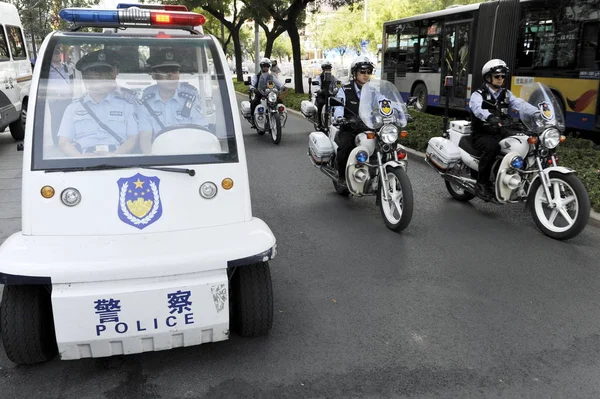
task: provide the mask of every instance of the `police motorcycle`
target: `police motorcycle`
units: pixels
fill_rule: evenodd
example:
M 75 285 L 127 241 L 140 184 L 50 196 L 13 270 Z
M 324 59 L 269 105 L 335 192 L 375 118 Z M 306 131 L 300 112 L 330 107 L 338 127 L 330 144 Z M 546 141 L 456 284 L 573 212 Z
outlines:
M 285 125 L 287 120 L 287 109 L 285 105 L 278 102 L 281 93 L 274 83 L 276 79 L 273 74 L 269 73 L 266 77 L 262 77 L 259 81 L 256 90 L 263 96 L 260 104 L 256 106 L 253 117 L 251 114 L 251 105 L 249 101 L 242 101 L 241 106 L 241 112 L 244 118 L 253 125 L 259 135 L 263 135 L 269 131 L 273 144 L 279 144 L 282 137 L 282 129 Z M 285 84 L 290 83 L 292 78 L 286 78 Z M 250 79 L 244 81 L 245 85 L 250 85 Z
M 520 110 L 519 121 L 515 121 L 507 115 L 503 122 L 504 138 L 500 142 L 501 151 L 493 166 L 491 178 L 494 182 L 495 197 L 492 202 L 498 204 L 509 204 L 525 202 L 537 227 L 546 235 L 555 239 L 564 240 L 577 236 L 587 224 L 590 213 L 590 200 L 587 190 L 572 169 L 558 165 L 557 147 L 567 139 L 564 135 L 565 121 L 562 108 L 551 90 L 544 84 L 538 82 L 521 87 L 520 97 L 540 112 L 532 112 L 524 107 Z M 440 137 L 430 138 L 426 152 L 425 161 L 442 176 L 449 194 L 456 200 L 468 201 L 476 197 L 475 188 L 480 152 L 473 147 L 471 139 L 471 126 L 469 121 L 459 120 L 451 122 L 448 130 Z
M 407 228 L 411 220 L 413 212 L 413 195 L 412 186 L 407 174 L 407 153 L 405 147 L 398 143 L 399 137 L 406 138 L 408 132 L 400 130 L 407 125 L 407 107 L 395 86 L 386 80 L 369 81 L 362 87 L 359 105 L 359 115 L 346 120 L 342 118 L 333 122 L 328 136 L 322 132 L 311 132 L 309 136 L 308 153 L 311 163 L 332 180 L 337 193 L 344 196 L 350 195 L 358 197 L 374 196 L 386 226 L 393 231 L 400 232 Z M 335 140 L 340 128 L 345 125 L 364 130 L 356 136 L 356 146 L 350 153 L 345 170 L 346 185 L 342 185 L 339 180 L 336 156 L 338 145 Z M 337 97 L 330 97 L 328 101 L 330 106 L 344 106 Z
M 0 283 L 4 284 L 0 309 L 0 326 L 5 354 L 15 364 L 41 363 L 57 356 L 62 360 L 105 357 L 166 350 L 228 340 L 232 332 L 245 337 L 268 335 L 273 323 L 273 293 L 269 264 L 276 254 L 276 240 L 269 226 L 252 214 L 246 154 L 234 87 L 226 58 L 216 38 L 201 31 L 206 18 L 181 6 L 119 4 L 116 9 L 65 8 L 58 15 L 70 24 L 70 32 L 55 31 L 48 34 L 41 45 L 31 87 L 30 122 L 26 125 L 22 178 L 22 227 L 0 244 Z M 116 143 L 95 145 L 96 152 L 72 155 L 53 142 L 49 103 L 56 100 L 56 79 L 48 79 L 51 56 L 57 47 L 73 52 L 75 64 L 91 53 L 96 63 L 106 65 L 108 49 L 121 45 L 135 48 L 140 59 L 166 46 L 187 55 L 190 63 L 180 74 L 182 79 L 204 91 L 203 78 L 211 79 L 217 114 L 214 132 L 195 126 L 180 126 L 159 136 L 147 152 L 119 152 Z M 99 120 L 117 135 L 124 132 L 141 141 L 132 102 L 119 95 L 129 89 L 118 84 L 133 81 L 132 86 L 154 85 L 151 76 L 138 72 L 119 72 L 117 78 L 97 75 L 93 86 L 78 73 L 74 78 L 75 94 L 63 117 L 72 118 L 72 123 L 62 123 L 60 133 L 67 132 L 73 141 L 103 138 L 105 143 L 116 142 L 100 130 L 79 102 L 108 84 L 117 88 L 102 102 L 104 108 L 92 108 Z M 78 31 L 84 27 L 111 29 L 110 34 Z M 120 106 L 110 108 L 114 97 Z
M 326 88 L 322 88 L 311 93 L 311 86 L 321 86 L 319 82 L 310 78 L 309 79 L 309 96 L 310 100 L 305 100 L 301 101 L 301 112 L 304 117 L 313 123 L 315 131 L 320 131 L 326 134 L 328 134 L 331 123 L 332 108 L 329 104 L 328 99 L 335 96 L 342 85 L 341 80 L 336 80 L 334 85 Z M 316 102 L 317 96 L 323 91 L 325 91 L 327 95 L 327 101 L 321 111 L 321 115 L 318 115 L 318 108 Z M 320 119 L 321 125 L 319 122 Z

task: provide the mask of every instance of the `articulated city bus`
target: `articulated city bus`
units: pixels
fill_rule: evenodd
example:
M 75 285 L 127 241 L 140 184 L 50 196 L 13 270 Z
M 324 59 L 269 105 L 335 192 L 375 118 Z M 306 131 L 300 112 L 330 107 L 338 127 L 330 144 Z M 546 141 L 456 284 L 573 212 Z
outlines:
M 600 79 L 600 0 L 502 0 L 455 7 L 387 22 L 383 25 L 382 78 L 395 84 L 403 96 L 418 96 L 416 107 L 424 112 L 428 107 L 445 106 L 446 100 L 445 76 L 453 76 L 453 87 L 448 88 L 449 107 L 467 110 L 471 93 L 482 85 L 481 68 L 487 60 L 500 57 L 510 66 L 511 74 L 508 86 L 517 97 L 523 84 L 542 82 L 549 86 L 563 103 L 568 128 L 600 132 L 600 100 L 598 94 Z

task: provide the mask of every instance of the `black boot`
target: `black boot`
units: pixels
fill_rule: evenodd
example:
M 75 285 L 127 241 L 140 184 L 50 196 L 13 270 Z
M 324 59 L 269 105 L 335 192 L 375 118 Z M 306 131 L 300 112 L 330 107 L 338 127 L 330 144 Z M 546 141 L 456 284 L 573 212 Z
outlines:
M 476 183 L 475 188 L 476 195 L 486 202 L 488 202 L 493 198 L 493 194 L 488 188 L 485 184 L 480 183 Z

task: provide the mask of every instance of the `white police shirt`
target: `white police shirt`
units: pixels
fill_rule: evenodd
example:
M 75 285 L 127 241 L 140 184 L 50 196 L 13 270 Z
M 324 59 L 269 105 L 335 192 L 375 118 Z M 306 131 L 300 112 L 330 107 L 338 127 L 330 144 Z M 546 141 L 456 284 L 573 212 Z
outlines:
M 165 127 L 181 124 L 192 124 L 199 125 L 208 129 L 208 122 L 201 112 L 200 100 L 198 91 L 192 85 L 180 81 L 173 97 L 165 103 L 160 96 L 158 86 L 154 85 L 145 89 L 142 95 L 141 103 L 138 107 L 140 131 L 151 131 L 155 134 L 164 129 L 162 128 L 158 121 Z M 152 110 L 155 115 L 151 115 L 148 105 Z
M 522 110 L 532 114 L 540 111 L 539 110 L 520 98 L 513 95 L 511 91 L 505 88 L 502 88 L 496 91 L 492 90 L 489 85 L 486 84 L 486 88 L 496 101 L 505 89 L 506 91 L 509 102 L 508 106 L 518 112 Z M 469 103 L 469 107 L 475 116 L 482 121 L 486 121 L 491 114 L 491 112 L 482 108 L 483 100 L 481 94 L 476 91 L 471 94 Z
M 113 135 L 101 128 L 94 118 L 89 114 L 82 104 L 81 99 L 85 103 L 101 122 L 107 126 L 124 141 L 139 133 L 136 111 L 132 94 L 124 89 L 117 87 L 97 104 L 88 94 L 73 101 L 66 109 L 59 129 L 58 136 L 68 138 L 83 151 L 88 148 L 99 145 L 112 145 L 119 147 L 120 143 Z

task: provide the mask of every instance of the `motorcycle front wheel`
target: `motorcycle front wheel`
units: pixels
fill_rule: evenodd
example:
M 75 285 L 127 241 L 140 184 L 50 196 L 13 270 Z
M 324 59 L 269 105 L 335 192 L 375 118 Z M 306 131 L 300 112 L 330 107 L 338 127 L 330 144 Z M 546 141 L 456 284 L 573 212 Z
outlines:
M 280 143 L 282 134 L 281 121 L 280 117 L 278 113 L 274 113 L 276 114 L 271 114 L 270 118 L 271 130 L 271 135 L 272 141 L 275 145 Z
M 545 235 L 558 240 L 565 240 L 575 237 L 584 229 L 588 222 L 590 213 L 590 200 L 587 190 L 579 178 L 575 175 L 550 172 L 549 176 L 550 180 L 549 193 L 556 204 L 555 208 L 550 206 L 540 177 L 536 179 L 531 187 L 529 196 L 531 213 L 536 225 Z
M 392 230 L 398 232 L 402 231 L 407 228 L 412 218 L 413 210 L 413 195 L 412 186 L 406 172 L 400 167 L 387 166 L 386 170 L 387 176 L 387 187 L 382 177 L 379 184 L 380 207 L 381 214 L 387 227 Z M 384 193 L 387 191 L 390 200 L 386 200 Z

